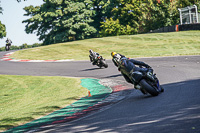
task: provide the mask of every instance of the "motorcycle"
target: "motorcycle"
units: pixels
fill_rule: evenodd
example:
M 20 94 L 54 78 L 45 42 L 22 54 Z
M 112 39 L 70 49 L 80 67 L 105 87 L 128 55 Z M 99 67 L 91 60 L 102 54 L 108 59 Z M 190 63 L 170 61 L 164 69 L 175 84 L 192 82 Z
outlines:
M 6 44 L 5 48 L 7 52 L 8 51 L 10 50 L 10 44 Z
M 160 93 L 165 91 L 164 90 L 162 86 L 161 86 L 157 77 L 156 78 L 156 74 L 154 74 L 152 69 L 149 71 L 144 73 L 143 71 L 143 73 L 139 71 L 132 72 L 130 75 L 132 81 L 136 88 L 136 89 L 140 89 L 143 94 L 147 94 L 148 93 L 152 95 L 152 96 L 156 96 Z
M 107 68 L 108 66 L 108 65 L 105 60 L 102 56 L 98 55 L 96 60 L 97 60 L 95 64 L 92 65 L 96 65 L 101 68 L 103 67 Z M 94 61 L 93 60 L 93 62 L 94 62 Z

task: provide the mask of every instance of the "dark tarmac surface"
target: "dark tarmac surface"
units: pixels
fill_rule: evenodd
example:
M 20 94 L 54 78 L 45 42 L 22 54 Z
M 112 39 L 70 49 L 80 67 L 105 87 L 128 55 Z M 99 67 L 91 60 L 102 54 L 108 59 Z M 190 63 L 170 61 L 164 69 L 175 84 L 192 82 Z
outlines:
M 68 123 L 64 123 L 48 127 L 44 127 L 39 130 L 42 132 L 115 132 L 119 133 L 123 132 L 150 133 L 190 133 L 200 133 L 200 56 L 181 56 L 179 57 L 137 58 L 139 60 L 143 61 L 151 66 L 157 74 L 157 76 L 165 89 L 165 92 L 156 97 L 145 96 L 139 91 L 133 89 L 131 94 L 128 95 L 126 99 L 118 103 L 103 111 L 98 112 L 93 115 Z M 109 67 L 106 69 L 100 69 L 95 66 L 92 66 L 89 61 L 81 61 L 50 63 L 38 63 L 18 62 L 0 61 L 0 74 L 17 75 L 51 76 L 89 77 L 101 79 L 124 80 L 120 73 L 111 61 L 112 60 L 107 60 Z M 5 53 L 7 52 L 0 52 L 0 59 Z

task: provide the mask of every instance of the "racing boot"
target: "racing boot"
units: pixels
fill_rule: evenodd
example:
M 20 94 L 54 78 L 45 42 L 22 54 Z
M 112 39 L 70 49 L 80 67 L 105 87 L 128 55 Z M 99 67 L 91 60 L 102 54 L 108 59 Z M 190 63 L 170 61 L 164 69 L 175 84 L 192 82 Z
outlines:
M 134 85 L 134 88 L 137 89 L 141 89 L 141 86 L 137 84 L 138 85 Z
M 147 94 L 141 87 L 141 86 L 137 84 L 138 85 L 134 85 L 134 88 L 140 90 L 144 95 Z

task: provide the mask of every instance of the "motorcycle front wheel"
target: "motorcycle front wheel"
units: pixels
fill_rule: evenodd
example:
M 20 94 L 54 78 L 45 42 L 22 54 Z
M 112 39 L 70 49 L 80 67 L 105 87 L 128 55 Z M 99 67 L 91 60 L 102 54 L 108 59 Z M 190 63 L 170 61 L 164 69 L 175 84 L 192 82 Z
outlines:
M 108 67 L 108 64 L 103 60 L 101 60 L 102 65 L 106 68 Z
M 7 46 L 5 47 L 6 51 L 9 51 L 9 46 Z
M 142 79 L 140 82 L 141 87 L 147 91 L 147 92 L 153 96 L 157 96 L 159 93 L 159 91 L 155 88 L 151 86 L 151 85 L 147 83 L 145 79 Z

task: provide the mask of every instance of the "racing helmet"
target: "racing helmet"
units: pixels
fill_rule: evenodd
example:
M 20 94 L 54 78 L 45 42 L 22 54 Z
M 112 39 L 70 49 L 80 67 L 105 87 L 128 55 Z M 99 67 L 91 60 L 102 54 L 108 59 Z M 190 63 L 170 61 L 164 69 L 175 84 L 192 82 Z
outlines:
M 121 55 L 115 52 L 112 52 L 111 54 L 113 58 L 113 60 L 117 65 L 121 65 Z
M 93 50 L 91 49 L 89 50 L 90 54 L 93 53 Z
M 111 52 L 111 56 L 114 57 L 114 55 L 118 54 L 115 52 Z

